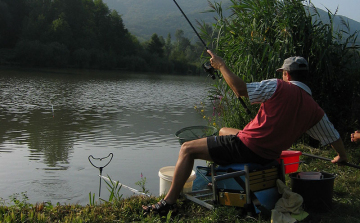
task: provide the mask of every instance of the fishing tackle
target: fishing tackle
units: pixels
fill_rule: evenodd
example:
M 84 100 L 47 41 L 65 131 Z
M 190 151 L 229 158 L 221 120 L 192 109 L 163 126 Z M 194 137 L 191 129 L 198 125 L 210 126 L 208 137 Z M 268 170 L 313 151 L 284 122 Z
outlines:
M 202 66 L 205 72 L 207 72 L 214 81 L 216 78 L 215 74 L 216 75 L 217 75 L 220 80 L 221 78 L 221 77 L 219 73 L 211 66 L 210 62 L 207 62 L 202 65 Z M 174 2 L 177 6 L 187 21 L 194 31 L 195 33 L 198 37 L 206 49 L 207 50 L 209 49 L 194 27 L 186 15 L 175 0 L 173 0 Z
M 100 172 L 100 176 L 102 176 L 103 167 L 104 169 L 111 161 L 113 157 L 113 153 L 111 153 L 107 156 L 102 158 L 95 158 L 91 155 L 89 155 L 88 159 L 91 164 L 96 168 L 98 168 Z M 109 161 L 104 165 L 102 166 L 98 166 L 94 165 L 94 164 L 91 160 L 90 158 L 94 159 L 92 160 L 97 160 L 102 161 L 104 159 L 108 158 L 111 157 Z M 101 179 L 100 177 L 99 188 L 99 196 L 100 198 L 101 190 Z
M 103 176 L 102 175 L 102 171 L 111 161 L 113 157 L 113 153 L 110 153 L 108 156 L 100 158 L 95 158 L 91 155 L 89 155 L 88 159 L 91 164 L 96 168 L 98 168 L 100 172 L 99 177 L 100 177 L 99 188 L 99 196 L 100 198 L 101 188 L 101 181 L 102 179 L 109 182 L 112 182 L 119 185 L 120 186 L 130 190 L 131 191 L 136 194 L 142 195 L 150 197 L 150 195 L 145 193 L 141 192 L 140 191 L 125 185 L 120 183 L 117 181 L 111 180 L 110 178 Z M 97 160 L 101 161 L 104 159 L 110 158 L 108 157 L 112 157 L 110 159 L 105 165 L 101 166 L 97 166 L 92 162 L 90 158 L 94 159 L 92 160 Z
M 207 72 L 214 81 L 216 78 L 215 74 L 217 75 L 220 80 L 221 78 L 221 77 L 217 71 L 211 66 L 210 62 L 207 62 L 202 65 L 202 66 L 205 72 Z
M 211 66 L 210 62 L 207 62 L 202 65 L 202 66 L 206 73 L 207 72 L 213 80 L 217 78 L 216 77 L 215 75 L 217 75 L 219 79 L 221 78 L 220 74 Z M 194 27 L 186 15 L 175 0 L 173 0 L 176 5 L 179 9 L 189 24 L 192 28 L 195 33 L 198 37 L 206 49 L 207 50 L 209 49 Z M 239 100 L 242 105 L 247 113 L 247 114 L 251 115 L 251 111 L 250 111 L 241 97 L 238 97 Z
M 321 159 L 326 161 L 330 161 L 333 160 L 325 157 L 323 157 L 314 155 L 305 153 L 302 153 L 302 155 L 309 156 L 309 157 Z M 360 169 L 360 166 L 350 163 L 346 162 L 340 162 L 339 165 L 344 165 L 358 169 Z
M 131 191 L 136 194 L 145 196 L 150 197 L 150 195 L 139 191 L 140 190 L 135 189 L 120 183 L 119 181 L 115 181 L 110 179 L 110 178 L 99 175 L 99 177 L 109 182 L 113 182 L 115 184 L 121 185 L 120 186 L 130 190 Z

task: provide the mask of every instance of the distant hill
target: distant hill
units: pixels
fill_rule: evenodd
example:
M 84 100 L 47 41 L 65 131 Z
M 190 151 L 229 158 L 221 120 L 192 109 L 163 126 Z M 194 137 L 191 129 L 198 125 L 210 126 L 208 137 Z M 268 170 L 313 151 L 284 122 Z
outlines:
M 126 28 L 141 41 L 149 40 L 152 34 L 156 33 L 160 36 L 167 37 L 168 33 L 170 33 L 174 41 L 174 35 L 177 29 L 181 29 L 184 31 L 184 35 L 192 41 L 198 41 L 196 35 L 173 1 L 169 0 L 103 0 L 109 7 L 111 9 L 115 9 L 122 17 Z M 216 13 L 201 13 L 210 9 L 207 0 L 177 0 L 176 2 L 178 3 L 196 29 L 198 28 L 197 21 L 204 21 L 210 24 L 214 22 L 213 16 L 217 16 Z M 360 23 L 344 16 L 337 15 L 335 18 L 335 29 L 338 27 L 343 27 L 340 17 L 349 22 L 351 28 L 350 31 L 352 33 L 357 30 L 360 30 Z M 320 19 L 325 22 L 329 21 L 328 16 L 326 11 L 319 9 Z M 222 0 L 222 6 L 225 10 L 230 6 L 231 2 L 230 0 Z M 226 13 L 229 15 L 229 9 Z
M 336 15 L 334 19 L 334 30 L 338 30 L 342 29 L 346 31 L 348 31 L 343 24 L 342 20 L 349 24 L 351 34 L 355 32 L 356 30 L 360 32 L 360 22 L 358 22 L 354 20 L 344 16 L 340 15 Z M 321 20 L 325 23 L 328 23 L 329 21 L 328 12 L 320 9 L 317 9 L 318 12 Z M 360 44 L 360 40 L 357 40 L 357 44 Z
M 103 0 L 109 7 L 111 9 L 115 9 L 122 17 L 126 28 L 133 34 L 138 37 L 140 41 L 146 40 L 150 39 L 151 35 L 155 33 L 166 38 L 169 33 L 171 34 L 173 41 L 174 39 L 174 35 L 177 29 L 182 29 L 186 37 L 193 41 L 198 41 L 196 35 L 173 1 L 171 0 Z M 197 21 L 204 21 L 207 23 L 213 23 L 214 21 L 213 17 L 216 16 L 216 13 L 201 13 L 210 9 L 207 0 L 177 0 L 177 2 L 196 29 L 198 28 Z M 224 8 L 228 8 L 230 4 L 231 0 L 224 0 L 222 4 Z

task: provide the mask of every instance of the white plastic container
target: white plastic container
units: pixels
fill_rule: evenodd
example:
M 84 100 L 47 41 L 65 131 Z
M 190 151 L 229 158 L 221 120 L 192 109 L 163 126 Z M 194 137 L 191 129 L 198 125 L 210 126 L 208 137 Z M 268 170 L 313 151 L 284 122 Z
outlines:
M 297 174 L 298 178 L 303 179 L 314 180 L 318 180 L 323 179 L 323 176 L 321 172 L 301 172 Z
M 161 195 L 165 194 L 169 191 L 172 181 L 174 174 L 175 166 L 165 166 L 167 167 L 162 167 L 159 171 L 158 175 L 159 175 L 160 180 L 159 195 Z M 183 193 L 187 193 L 192 191 L 193 181 L 195 180 L 196 176 L 195 172 L 193 169 L 190 176 L 184 186 L 182 191 Z

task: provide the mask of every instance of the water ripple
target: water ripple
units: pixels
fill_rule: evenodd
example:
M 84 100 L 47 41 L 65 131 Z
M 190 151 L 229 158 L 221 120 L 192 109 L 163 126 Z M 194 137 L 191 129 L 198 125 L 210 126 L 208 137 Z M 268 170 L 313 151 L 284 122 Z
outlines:
M 207 93 L 207 85 L 205 77 L 189 77 L 148 74 L 122 75 L 111 73 L 111 78 L 102 76 L 107 73 L 86 76 L 82 74 L 93 71 L 81 71 L 81 75 L 59 71 L 50 73 L 17 71 L 10 71 L 0 73 L 0 153 L 2 169 L 11 169 L 12 171 L 2 172 L 2 178 L 10 181 L 0 183 L 0 197 L 6 197 L 16 192 L 28 191 L 31 202 L 50 200 L 54 203 L 59 202 L 79 202 L 86 205 L 89 191 L 98 191 L 98 178 L 87 158 L 91 154 L 101 157 L 114 152 L 114 160 L 106 170 L 130 185 L 138 181 L 139 177 L 132 174 L 143 172 L 148 176 L 149 182 L 148 187 L 155 195 L 158 190 L 158 170 L 161 166 L 175 163 L 180 145 L 173 134 L 181 128 L 197 123 L 197 125 L 207 124 L 194 109 L 194 106 L 205 100 Z

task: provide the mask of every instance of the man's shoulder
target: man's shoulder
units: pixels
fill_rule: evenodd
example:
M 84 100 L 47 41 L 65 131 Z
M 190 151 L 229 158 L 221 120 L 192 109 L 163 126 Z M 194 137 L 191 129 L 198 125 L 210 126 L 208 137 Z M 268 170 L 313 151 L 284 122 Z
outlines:
M 277 81 L 281 81 L 280 79 L 274 78 L 273 79 L 269 79 L 263 80 L 259 82 L 252 82 L 247 84 L 247 85 L 267 87 L 265 86 L 269 85 L 275 85 L 279 82 Z
M 281 79 L 274 78 L 270 79 L 263 80 L 260 82 L 274 82 L 283 81 Z
M 278 79 L 274 78 L 276 79 L 270 79 L 264 80 L 260 82 L 254 82 L 247 84 L 247 88 L 248 94 L 250 101 L 252 104 L 265 102 L 267 100 L 272 97 L 277 88 Z

